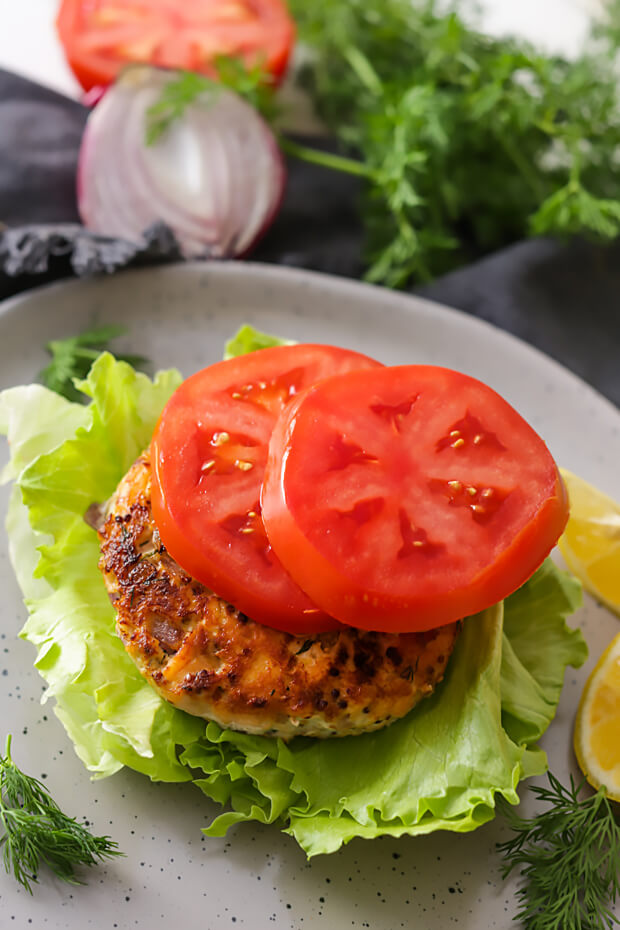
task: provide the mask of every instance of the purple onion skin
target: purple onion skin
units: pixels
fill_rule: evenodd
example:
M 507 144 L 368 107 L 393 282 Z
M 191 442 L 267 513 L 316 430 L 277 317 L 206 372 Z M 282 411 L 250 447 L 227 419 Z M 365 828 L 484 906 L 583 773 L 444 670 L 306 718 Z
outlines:
M 95 85 L 83 94 L 81 98 L 81 103 L 90 109 L 94 108 L 98 104 L 105 94 L 108 89 L 108 85 Z

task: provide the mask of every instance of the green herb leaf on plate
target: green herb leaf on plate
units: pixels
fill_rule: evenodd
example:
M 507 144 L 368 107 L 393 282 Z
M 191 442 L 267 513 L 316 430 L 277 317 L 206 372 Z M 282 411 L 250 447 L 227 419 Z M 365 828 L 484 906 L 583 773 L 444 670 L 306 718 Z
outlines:
M 72 401 L 80 401 L 83 396 L 74 385 L 75 380 L 85 378 L 95 359 L 108 348 L 110 341 L 128 332 L 125 327 L 117 325 L 106 325 L 83 332 L 76 336 L 47 343 L 46 348 L 53 358 L 50 364 L 40 372 L 39 376 L 43 384 L 51 390 Z M 118 354 L 117 358 L 135 367 L 142 367 L 148 360 L 138 355 Z

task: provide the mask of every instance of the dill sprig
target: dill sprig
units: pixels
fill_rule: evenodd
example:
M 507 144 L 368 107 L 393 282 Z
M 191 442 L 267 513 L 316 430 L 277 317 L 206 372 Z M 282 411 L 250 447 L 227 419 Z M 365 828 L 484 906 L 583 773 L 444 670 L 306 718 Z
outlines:
M 102 860 L 121 855 L 115 842 L 107 836 L 93 836 L 87 827 L 62 812 L 41 782 L 21 771 L 11 758 L 11 735 L 6 740 L 5 756 L 0 756 L 0 819 L 4 832 L 0 839 L 5 870 L 13 875 L 32 895 L 32 882 L 36 883 L 41 866 L 45 866 L 61 879 L 72 884 L 81 884 L 76 875 L 76 868 L 82 865 L 91 866 Z
M 72 401 L 79 401 L 84 399 L 74 385 L 74 379 L 84 379 L 93 363 L 102 351 L 107 349 L 110 341 L 126 332 L 126 327 L 115 325 L 108 325 L 92 329 L 70 338 L 52 341 L 46 344 L 46 348 L 53 358 L 50 363 L 38 376 L 45 386 Z M 147 360 L 141 356 L 114 353 L 118 360 L 125 361 L 135 367 L 144 365 Z
M 520 817 L 507 803 L 501 801 L 501 809 L 515 835 L 497 846 L 504 859 L 503 878 L 518 868 L 522 883 L 517 892 L 520 902 L 519 911 L 515 919 L 522 921 L 527 930 L 605 930 L 619 923 L 611 909 L 620 895 L 620 828 L 603 787 L 594 795 L 582 797 L 583 782 L 576 785 L 571 776 L 570 787 L 564 786 L 556 777 L 548 773 L 549 786 L 530 787 L 537 800 L 549 806 L 531 818 Z

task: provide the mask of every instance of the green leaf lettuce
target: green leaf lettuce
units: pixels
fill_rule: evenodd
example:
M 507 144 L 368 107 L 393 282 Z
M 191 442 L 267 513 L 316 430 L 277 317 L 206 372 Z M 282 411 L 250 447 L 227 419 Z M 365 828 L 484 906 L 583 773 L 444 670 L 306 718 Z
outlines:
M 525 586 L 501 604 L 465 621 L 444 680 L 433 695 L 403 719 L 376 733 L 336 740 L 295 739 L 289 743 L 235 732 L 183 713 L 161 699 L 138 672 L 115 633 L 115 618 L 98 567 L 98 536 L 82 519 L 91 503 L 105 501 L 149 439 L 162 407 L 181 379 L 177 371 L 159 373 L 154 381 L 103 353 L 79 387 L 92 401 L 87 407 L 66 400 L 37 385 L 14 388 L 0 394 L 0 431 L 8 436 L 12 456 L 2 478 L 15 481 L 7 522 L 12 560 L 30 614 L 22 635 L 36 646 L 38 668 L 79 757 L 96 778 L 112 774 L 126 765 L 159 781 L 191 781 L 226 809 L 205 831 L 220 836 L 234 823 L 250 820 L 279 824 L 311 855 L 335 851 L 352 838 L 425 833 L 440 829 L 466 832 L 493 818 L 496 794 L 515 804 L 519 779 L 545 770 L 547 758 L 535 745 L 555 714 L 566 665 L 580 666 L 587 654 L 581 634 L 566 627 L 565 617 L 579 605 L 580 586 L 548 561 Z M 227 350 L 238 353 L 273 343 L 271 338 L 246 328 Z

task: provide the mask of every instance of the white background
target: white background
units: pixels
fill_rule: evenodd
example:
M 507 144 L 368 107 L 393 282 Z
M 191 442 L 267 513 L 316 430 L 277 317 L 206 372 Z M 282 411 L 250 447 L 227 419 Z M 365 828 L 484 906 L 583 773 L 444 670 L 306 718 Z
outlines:
M 0 67 L 23 74 L 66 94 L 79 98 L 80 89 L 64 60 L 62 50 L 55 33 L 54 20 L 60 0 L 0 0 Z M 590 15 L 600 9 L 603 0 L 481 0 L 480 5 L 483 9 L 483 25 L 496 34 L 518 33 L 536 42 L 547 50 L 574 54 L 579 48 L 586 32 Z

